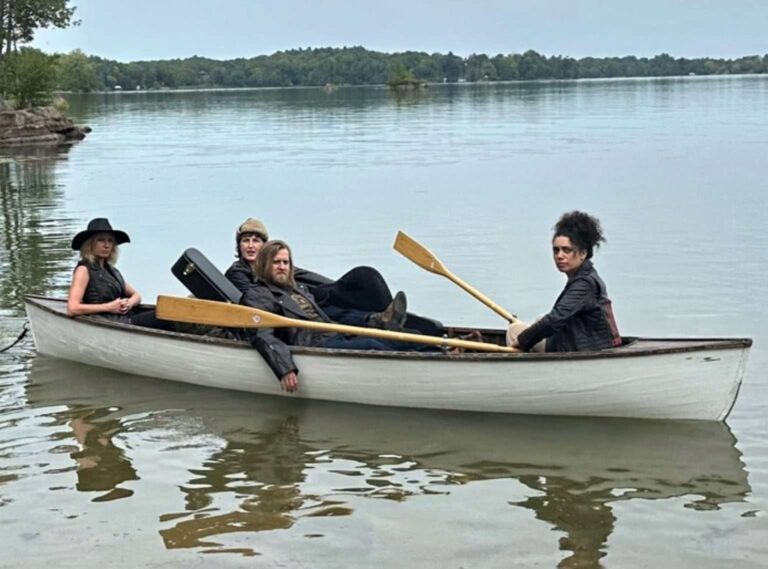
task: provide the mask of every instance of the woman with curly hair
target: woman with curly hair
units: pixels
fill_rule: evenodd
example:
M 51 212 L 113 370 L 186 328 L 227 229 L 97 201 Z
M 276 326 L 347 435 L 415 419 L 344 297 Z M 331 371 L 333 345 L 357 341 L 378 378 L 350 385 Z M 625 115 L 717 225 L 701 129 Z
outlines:
M 599 219 L 579 211 L 573 211 L 563 215 L 554 227 L 552 247 L 554 261 L 558 270 L 567 276 L 567 284 L 550 312 L 530 326 L 520 323 L 510 324 L 507 335 L 507 344 L 526 351 L 567 352 L 600 350 L 622 345 L 605 285 L 591 262 L 594 250 L 605 240 Z

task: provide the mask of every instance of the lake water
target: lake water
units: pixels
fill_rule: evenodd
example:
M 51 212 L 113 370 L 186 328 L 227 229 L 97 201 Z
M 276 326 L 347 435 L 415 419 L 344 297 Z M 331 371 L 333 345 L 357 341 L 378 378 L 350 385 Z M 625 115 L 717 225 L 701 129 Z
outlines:
M 186 294 L 169 269 L 186 247 L 198 247 L 222 269 L 234 258 L 234 228 L 249 215 L 264 220 L 272 236 L 292 243 L 297 264 L 336 277 L 359 263 L 379 267 L 393 289 L 406 289 L 411 309 L 455 325 L 502 326 L 500 318 L 447 280 L 421 270 L 391 249 L 399 228 L 434 250 L 450 270 L 526 320 L 547 311 L 564 283 L 549 255 L 551 227 L 563 211 L 580 208 L 601 217 L 608 241 L 594 259 L 611 292 L 620 326 L 627 334 L 662 336 L 749 336 L 755 340 L 739 400 L 726 424 L 498 416 L 359 407 L 236 394 L 132 377 L 36 356 L 29 338 L 0 356 L 0 567 L 341 567 L 764 567 L 768 561 L 768 332 L 768 231 L 768 76 L 444 86 L 398 96 L 380 88 L 265 90 L 252 91 L 115 94 L 70 97 L 70 116 L 94 132 L 70 150 L 0 152 L 0 349 L 15 340 L 25 321 L 19 298 L 26 293 L 65 295 L 75 258 L 68 241 L 93 217 L 106 216 L 133 239 L 121 250 L 120 269 L 150 303 L 157 294 Z

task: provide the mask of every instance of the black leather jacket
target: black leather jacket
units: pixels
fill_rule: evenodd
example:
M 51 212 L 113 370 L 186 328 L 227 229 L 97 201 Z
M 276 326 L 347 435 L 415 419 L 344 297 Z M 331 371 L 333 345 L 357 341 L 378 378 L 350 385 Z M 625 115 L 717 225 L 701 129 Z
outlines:
M 613 347 L 613 336 L 609 322 L 607 312 L 610 303 L 605 285 L 590 260 L 586 260 L 576 274 L 570 278 L 551 311 L 520 334 L 517 339 L 522 349 L 527 351 L 543 338 L 547 338 L 546 345 L 546 352 L 567 352 L 600 350 Z
M 317 346 L 328 338 L 331 334 L 300 328 L 266 328 L 249 331 L 249 339 L 252 346 L 260 353 L 279 380 L 287 373 L 299 371 L 293 360 L 289 346 Z M 241 304 L 261 309 L 276 314 L 295 319 L 307 320 L 307 316 L 290 294 L 298 292 L 303 295 L 312 305 L 317 312 L 319 321 L 332 322 L 318 305 L 306 285 L 298 283 L 295 289 L 287 289 L 255 280 L 244 293 Z
M 251 266 L 245 261 L 238 259 L 226 271 L 225 275 L 243 294 L 258 283 L 258 279 L 253 272 Z M 294 277 L 297 283 L 305 285 L 311 291 L 317 286 L 334 283 L 334 281 L 322 275 L 303 269 L 296 267 L 294 270 Z

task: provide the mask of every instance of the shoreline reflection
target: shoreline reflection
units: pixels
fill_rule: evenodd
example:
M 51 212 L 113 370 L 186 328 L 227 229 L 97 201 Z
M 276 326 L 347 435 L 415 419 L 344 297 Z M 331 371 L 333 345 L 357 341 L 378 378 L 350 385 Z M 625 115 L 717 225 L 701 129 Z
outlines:
M 0 266 L 0 310 L 8 310 L 18 314 L 23 313 L 21 297 L 29 293 L 45 294 L 65 292 L 70 269 L 73 257 L 69 242 L 76 221 L 64 214 L 65 189 L 57 180 L 57 168 L 68 159 L 70 145 L 62 146 L 14 147 L 0 150 Z

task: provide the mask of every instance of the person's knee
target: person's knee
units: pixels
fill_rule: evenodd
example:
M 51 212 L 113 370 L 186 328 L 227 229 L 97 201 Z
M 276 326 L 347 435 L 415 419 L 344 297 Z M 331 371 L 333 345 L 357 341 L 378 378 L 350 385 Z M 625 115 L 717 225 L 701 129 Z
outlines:
M 368 287 L 374 284 L 385 284 L 384 279 L 380 272 L 374 268 L 367 266 L 358 266 L 345 273 L 339 280 L 348 286 L 358 288 Z
M 506 345 L 511 346 L 515 344 L 517 340 L 518 335 L 528 328 L 527 324 L 520 322 L 512 322 L 508 327 L 506 335 Z

